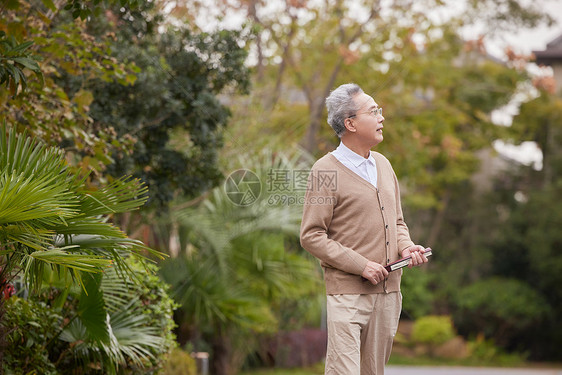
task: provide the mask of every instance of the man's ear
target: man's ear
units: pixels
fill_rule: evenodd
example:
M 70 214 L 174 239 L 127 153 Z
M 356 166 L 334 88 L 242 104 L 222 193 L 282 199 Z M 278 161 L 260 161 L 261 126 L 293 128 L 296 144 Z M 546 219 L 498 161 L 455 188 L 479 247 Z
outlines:
M 352 132 L 356 132 L 356 128 L 354 123 L 352 119 L 350 118 L 346 118 L 344 121 L 344 125 L 347 131 Z

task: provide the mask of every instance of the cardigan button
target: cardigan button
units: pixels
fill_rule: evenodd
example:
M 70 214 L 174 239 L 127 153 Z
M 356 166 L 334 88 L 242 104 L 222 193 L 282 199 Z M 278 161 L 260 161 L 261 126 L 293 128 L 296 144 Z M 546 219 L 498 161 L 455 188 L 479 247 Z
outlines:
M 386 242 L 387 247 L 389 244 L 389 242 Z
M 388 229 L 388 224 L 387 225 L 386 223 L 385 228 Z

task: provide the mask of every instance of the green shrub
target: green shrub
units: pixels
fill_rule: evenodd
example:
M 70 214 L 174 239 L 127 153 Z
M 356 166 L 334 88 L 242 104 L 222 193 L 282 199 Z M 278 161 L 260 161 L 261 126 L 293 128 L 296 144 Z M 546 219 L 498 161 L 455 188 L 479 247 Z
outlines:
M 175 303 L 168 293 L 169 291 L 169 286 L 157 276 L 157 265 L 148 263 L 143 266 L 131 258 L 133 269 L 140 279 L 140 283 L 133 284 L 131 287 L 131 292 L 138 299 L 136 304 L 141 314 L 147 319 L 146 326 L 156 328 L 163 340 L 161 346 L 157 348 L 150 348 L 152 354 L 150 364 L 151 371 L 141 368 L 137 370 L 139 374 L 149 374 L 161 368 L 164 362 L 166 355 L 177 345 L 173 331 L 176 325 L 173 319 L 173 312 L 179 305 Z
M 169 355 L 160 374 L 163 375 L 197 375 L 196 361 L 186 352 L 178 348 L 174 348 Z
M 526 360 L 526 355 L 518 353 L 507 353 L 501 348 L 496 345 L 492 339 L 485 339 L 483 335 L 479 335 L 473 340 L 469 341 L 468 345 L 471 355 L 471 359 L 483 363 L 491 363 L 504 366 L 517 366 Z
M 451 318 L 448 316 L 426 316 L 415 321 L 412 332 L 411 339 L 414 343 L 427 345 L 430 350 L 430 354 L 435 347 L 442 344 L 455 337 L 455 333 Z
M 172 315 L 176 305 L 167 293 L 168 286 L 155 275 L 155 265 L 148 264 L 144 267 L 134 262 L 127 261 L 136 278 L 135 282 L 117 277 L 114 269 L 106 271 L 98 284 L 86 284 L 87 288 L 92 287 L 87 296 L 78 287 L 63 288 L 53 286 L 25 299 L 13 296 L 6 301 L 4 327 L 9 334 L 3 365 L 6 374 L 92 374 L 156 374 L 161 369 L 168 354 L 176 345 L 173 330 L 175 326 Z M 106 342 L 101 332 L 108 329 L 112 339 Z M 52 285 L 59 285 L 53 273 Z M 92 331 L 99 336 L 93 336 Z
M 433 305 L 433 293 L 431 293 L 428 286 L 431 279 L 431 275 L 426 270 L 418 268 L 407 269 L 402 278 L 401 287 L 403 297 L 403 310 L 408 317 L 414 319 L 424 316 L 430 313 Z
M 551 314 L 551 309 L 543 296 L 527 284 L 518 280 L 495 277 L 477 282 L 463 289 L 458 293 L 456 303 L 458 308 L 454 316 L 455 324 L 461 333 L 467 336 L 474 336 L 481 333 L 487 338 L 492 338 L 498 345 L 503 346 L 511 340 L 535 327 L 535 324 Z
M 42 302 L 36 302 L 13 296 L 5 302 L 6 312 L 2 323 L 9 333 L 2 363 L 2 369 L 6 375 L 33 374 L 56 375 L 58 372 L 48 356 L 47 346 L 59 331 L 63 320 L 61 316 Z

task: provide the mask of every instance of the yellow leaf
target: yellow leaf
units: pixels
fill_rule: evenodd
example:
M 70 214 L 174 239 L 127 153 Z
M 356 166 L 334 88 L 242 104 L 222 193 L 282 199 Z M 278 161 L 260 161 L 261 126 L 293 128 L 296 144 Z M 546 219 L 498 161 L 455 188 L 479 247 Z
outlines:
M 76 94 L 73 99 L 74 103 L 75 103 L 81 108 L 83 108 L 89 106 L 92 102 L 94 98 L 93 99 L 93 94 L 89 91 L 85 90 L 81 90 L 76 93 Z
M 126 79 L 127 83 L 130 83 L 128 84 L 133 85 L 135 82 L 137 78 L 137 76 L 133 74 L 127 74 Z

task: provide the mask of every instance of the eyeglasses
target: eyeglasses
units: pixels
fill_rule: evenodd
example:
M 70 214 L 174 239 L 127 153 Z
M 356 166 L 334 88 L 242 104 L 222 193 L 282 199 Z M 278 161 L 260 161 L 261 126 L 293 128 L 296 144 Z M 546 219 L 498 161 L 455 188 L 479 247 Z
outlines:
M 379 115 L 383 116 L 382 115 L 383 110 L 382 107 L 378 107 L 366 112 L 358 113 L 350 116 L 347 118 L 352 118 L 357 116 L 360 114 L 369 114 L 375 117 Z

